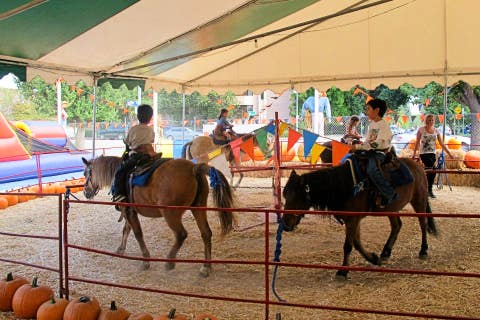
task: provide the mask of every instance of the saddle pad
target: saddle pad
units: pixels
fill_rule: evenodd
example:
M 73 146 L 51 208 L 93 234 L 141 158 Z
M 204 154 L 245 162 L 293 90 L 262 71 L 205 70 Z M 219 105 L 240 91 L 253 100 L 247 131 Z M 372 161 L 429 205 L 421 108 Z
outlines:
M 164 163 L 172 159 L 170 158 L 163 158 L 156 160 L 149 168 L 139 174 L 135 174 L 133 178 L 132 179 L 132 186 L 144 186 L 148 181 L 150 177 L 156 169 Z
M 399 168 L 395 170 L 390 172 L 391 182 L 394 187 L 395 187 L 407 184 L 413 182 L 413 176 L 407 165 L 400 161 L 400 166 Z

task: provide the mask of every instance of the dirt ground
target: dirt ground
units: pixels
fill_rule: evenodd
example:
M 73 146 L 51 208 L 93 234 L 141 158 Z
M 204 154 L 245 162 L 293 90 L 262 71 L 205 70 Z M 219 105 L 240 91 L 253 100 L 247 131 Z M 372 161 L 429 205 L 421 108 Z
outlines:
M 333 270 L 291 268 L 281 267 L 278 274 L 277 289 L 282 298 L 290 302 L 346 307 L 438 314 L 479 318 L 480 278 L 446 277 L 396 274 L 351 272 L 349 281 L 336 281 Z M 264 266 L 216 264 L 209 278 L 200 278 L 198 264 L 177 264 L 176 270 L 166 271 L 163 263 L 152 263 L 151 270 L 141 271 L 141 262 L 108 257 L 70 249 L 70 275 L 117 283 L 184 292 L 253 299 L 264 299 Z M 420 245 L 420 231 L 417 218 L 403 218 L 404 224 L 391 258 L 384 267 L 480 273 L 480 219 L 437 218 L 437 223 L 440 233 L 438 237 L 429 237 L 429 258 L 423 261 L 417 258 Z M 133 313 L 143 311 L 158 314 L 175 307 L 180 312 L 192 315 L 208 310 L 222 319 L 265 319 L 264 306 L 260 304 L 228 302 L 144 292 L 72 282 L 70 286 L 72 296 L 93 295 L 107 308 L 112 299 Z M 343 227 L 330 219 L 307 215 L 294 233 L 284 233 L 281 262 L 341 264 L 344 233 Z M 123 223 L 117 223 L 118 214 L 111 206 L 72 204 L 69 219 L 69 238 L 71 243 L 114 252 L 119 245 Z M 257 213 L 238 213 L 239 229 L 224 239 L 219 238 L 219 225 L 215 212 L 209 212 L 209 220 L 214 233 L 212 254 L 215 259 L 264 260 L 264 225 L 254 226 L 263 222 L 265 217 Z M 55 235 L 57 226 L 57 200 L 44 198 L 16 205 L 0 212 L 0 231 L 13 232 Z M 1 236 L 0 256 L 9 259 L 20 260 L 56 267 L 57 247 L 55 241 Z M 454 186 L 452 192 L 447 188 L 435 191 L 437 198 L 430 202 L 435 213 L 474 213 L 480 188 Z M 407 319 L 399 317 L 275 306 L 270 307 L 270 319 L 275 319 L 275 313 L 281 312 L 283 319 Z M 239 207 L 273 207 L 271 178 L 247 178 L 236 192 Z M 141 218 L 146 243 L 153 257 L 164 257 L 173 243 L 172 234 L 162 219 Z M 389 231 L 388 219 L 367 217 L 362 222 L 362 239 L 367 249 L 380 253 Z M 191 259 L 203 259 L 203 244 L 192 216 L 188 211 L 182 219 L 189 234 L 177 258 Z M 39 275 L 39 283 L 58 288 L 58 280 L 54 273 L 33 268 L 0 262 L 0 275 L 11 271 L 29 278 Z M 131 234 L 126 251 L 127 255 L 141 255 L 135 239 Z M 352 266 L 369 266 L 355 250 L 352 255 Z M 276 224 L 272 223 L 269 235 L 271 257 L 275 244 Z M 101 191 L 95 200 L 110 200 L 105 191 Z M 0 319 L 14 319 L 10 314 L 2 314 Z M 413 211 L 408 205 L 404 212 Z

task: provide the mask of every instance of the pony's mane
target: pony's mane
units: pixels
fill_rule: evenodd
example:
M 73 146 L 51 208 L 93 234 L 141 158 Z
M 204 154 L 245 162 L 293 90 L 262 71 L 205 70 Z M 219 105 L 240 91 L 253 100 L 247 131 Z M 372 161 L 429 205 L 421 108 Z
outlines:
M 305 184 L 308 184 L 310 188 L 311 203 L 315 210 L 322 210 L 326 209 L 335 210 L 341 210 L 344 206 L 347 200 L 351 197 L 352 193 L 353 183 L 350 169 L 348 164 L 343 164 L 343 165 L 326 168 L 302 175 Z
M 112 156 L 103 156 L 103 155 L 93 160 L 92 161 L 92 171 L 95 172 L 92 176 L 92 182 L 96 184 L 101 188 L 110 187 L 116 170 L 118 166 L 122 161 L 120 157 Z

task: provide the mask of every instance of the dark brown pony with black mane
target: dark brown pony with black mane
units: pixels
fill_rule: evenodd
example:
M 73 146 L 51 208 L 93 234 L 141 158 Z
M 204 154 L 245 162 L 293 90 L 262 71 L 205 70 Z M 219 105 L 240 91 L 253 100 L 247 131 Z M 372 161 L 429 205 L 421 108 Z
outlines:
M 205 164 L 194 164 L 190 161 L 182 159 L 171 159 L 160 165 L 154 172 L 145 186 L 133 188 L 133 196 L 135 203 L 140 204 L 172 206 L 207 207 L 207 201 L 210 189 L 206 176 L 212 170 L 213 174 L 218 180 L 213 187 L 213 199 L 216 206 L 220 208 L 231 208 L 233 204 L 233 194 L 227 180 L 221 172 Z M 187 236 L 187 232 L 182 223 L 182 219 L 185 209 L 165 209 L 146 207 L 131 207 L 121 206 L 122 214 L 126 219 L 121 244 L 117 250 L 120 255 L 124 253 L 128 236 L 132 229 L 141 249 L 144 258 L 149 258 L 150 254 L 145 244 L 138 214 L 152 218 L 163 217 L 168 225 L 175 235 L 175 242 L 168 255 L 168 259 L 174 259 Z M 85 166 L 84 174 L 86 178 L 84 192 L 86 198 L 91 199 L 103 188 L 110 188 L 116 168 L 122 161 L 120 157 L 106 156 L 101 156 L 90 161 L 83 159 Z M 201 234 L 204 245 L 204 260 L 211 260 L 212 232 L 208 223 L 206 210 L 200 208 L 191 210 Z M 225 235 L 232 231 L 235 221 L 233 213 L 228 211 L 219 211 L 218 214 L 221 225 L 221 236 Z M 211 271 L 211 263 L 204 263 L 200 270 L 200 275 L 207 277 Z M 168 262 L 165 267 L 172 270 L 175 266 L 174 262 Z M 149 269 L 149 262 L 143 262 L 144 269 Z
M 283 191 L 285 202 L 284 209 L 299 210 L 307 210 L 312 207 L 316 210 L 347 211 L 366 212 L 372 208 L 368 191 L 362 191 L 354 198 L 353 191 L 354 185 L 352 177 L 352 172 L 348 163 L 337 166 L 318 170 L 314 172 L 299 175 L 293 170 Z M 364 216 L 343 215 L 337 217 L 345 222 L 345 234 L 343 266 L 349 266 L 349 256 L 354 246 L 366 260 L 375 265 L 380 265 L 382 260 L 390 258 L 392 249 L 402 226 L 402 222 L 398 216 L 389 216 L 391 232 L 379 258 L 375 253 L 366 251 L 361 243 L 360 232 L 360 221 Z M 413 175 L 413 182 L 397 187 L 398 199 L 383 209 L 374 207 L 373 211 L 382 212 L 398 212 L 409 202 L 417 213 L 432 213 L 428 200 L 427 191 L 427 182 L 424 170 L 419 164 L 411 159 L 402 158 L 398 159 L 405 164 Z M 421 216 L 419 220 L 422 235 L 421 248 L 419 254 L 420 258 L 426 258 L 428 249 L 427 232 L 436 234 L 436 227 L 433 217 Z M 291 231 L 300 223 L 303 215 L 285 214 L 282 219 L 284 230 Z M 338 270 L 337 276 L 346 277 L 349 270 Z

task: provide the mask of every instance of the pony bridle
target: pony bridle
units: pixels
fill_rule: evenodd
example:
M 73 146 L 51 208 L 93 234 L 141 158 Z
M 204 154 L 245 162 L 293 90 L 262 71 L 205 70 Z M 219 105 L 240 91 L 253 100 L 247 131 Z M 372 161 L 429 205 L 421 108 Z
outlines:
M 91 165 L 88 165 L 86 169 L 87 169 L 87 175 L 86 180 L 84 185 L 85 187 L 90 186 L 90 188 L 94 191 L 92 197 L 96 196 L 98 194 L 99 190 L 99 188 L 98 187 L 94 187 L 92 181 L 92 170 Z M 86 190 L 85 188 L 84 190 Z

